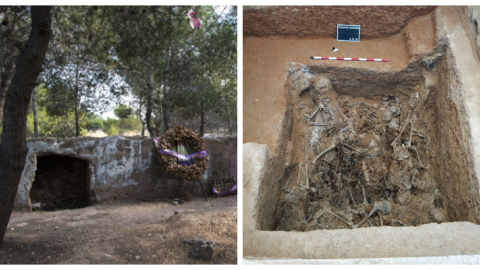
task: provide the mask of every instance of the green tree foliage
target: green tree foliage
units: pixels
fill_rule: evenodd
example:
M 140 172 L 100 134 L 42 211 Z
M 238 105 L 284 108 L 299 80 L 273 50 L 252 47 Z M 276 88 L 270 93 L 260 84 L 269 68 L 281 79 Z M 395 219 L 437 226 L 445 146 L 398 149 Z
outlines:
M 119 16 L 110 16 L 112 30 L 119 41 L 114 45 L 118 61 L 118 72 L 125 77 L 133 92 L 144 106 L 146 123 L 151 135 L 163 132 L 171 126 L 178 124 L 188 126 L 189 120 L 203 122 L 194 128 L 200 132 L 206 127 L 201 118 L 213 113 L 219 121 L 229 121 L 228 130 L 233 133 L 236 122 L 236 8 L 224 8 L 221 15 L 217 14 L 213 6 L 175 7 L 162 7 L 117 7 L 112 11 Z M 191 30 L 186 15 L 189 9 L 194 9 L 204 24 L 199 30 Z M 194 93 L 187 93 L 195 89 L 199 90 Z M 212 126 L 216 126 L 211 120 Z
M 104 128 L 103 124 L 104 120 L 102 118 L 95 114 L 90 114 L 86 123 L 85 128 L 86 129 L 90 131 L 94 131 L 96 130 L 103 129 Z
M 136 131 L 140 131 L 141 129 L 141 124 L 137 116 L 136 116 L 131 115 L 126 118 L 116 120 L 118 119 L 107 118 L 109 119 L 103 121 L 103 130 L 108 136 L 115 135 L 124 134 L 125 132 Z
M 227 13 L 223 12 L 221 18 L 217 15 L 206 17 L 205 28 L 201 38 L 191 40 L 195 46 L 195 51 L 190 57 L 189 73 L 191 74 L 188 84 L 174 94 L 173 98 L 175 106 L 183 108 L 180 119 L 195 119 L 194 121 L 198 123 L 196 130 L 203 134 L 207 130 L 213 130 L 218 127 L 225 132 L 232 134 L 236 131 L 236 125 L 237 67 L 236 63 L 237 59 L 236 42 L 236 8 L 234 7 Z
M 69 112 L 66 114 L 59 116 L 49 116 L 43 107 L 42 109 L 37 112 L 38 122 L 38 137 L 52 137 L 63 138 L 76 137 L 75 116 L 73 112 Z M 29 114 L 27 117 L 27 137 L 32 137 L 34 133 L 33 118 L 33 114 Z M 84 136 L 86 133 L 86 129 L 80 128 L 80 136 Z M 86 126 L 87 122 L 85 119 L 81 119 L 80 126 Z
M 36 106 L 38 129 L 38 137 L 59 137 L 64 138 L 76 136 L 75 115 L 73 111 L 68 109 L 68 106 L 65 106 L 54 99 L 51 99 L 51 91 L 42 85 L 37 87 L 36 96 L 36 100 L 37 106 Z M 92 113 L 85 112 L 85 110 L 81 110 L 79 115 L 80 135 L 81 136 L 85 135 L 87 130 L 92 126 L 91 122 L 100 120 L 100 123 L 103 123 L 101 118 Z M 34 114 L 32 108 L 30 108 L 27 118 L 27 137 L 34 137 Z
M 47 69 L 44 74 L 44 81 L 49 91 L 49 96 L 47 110 L 50 115 L 66 115 L 73 109 L 75 117 L 76 137 L 81 135 L 80 115 L 88 111 L 104 111 L 110 103 L 112 97 L 102 87 L 108 85 L 114 89 L 118 85 L 113 74 L 109 72 L 108 60 L 110 46 L 108 42 L 109 33 L 102 22 L 99 9 L 94 7 L 57 7 L 54 11 L 54 21 L 53 26 L 54 32 L 53 45 L 48 53 Z
M 40 82 L 45 87 L 39 91 L 35 102 L 39 132 L 38 136 L 81 136 L 86 130 L 109 129 L 109 135 L 124 131 L 126 126 L 147 127 L 152 136 L 160 135 L 173 125 L 182 125 L 201 133 L 214 132 L 235 133 L 236 129 L 237 57 L 237 12 L 236 7 L 224 6 L 112 6 L 90 7 L 72 6 L 66 7 L 58 6 L 52 8 L 52 24 L 53 34 Z M 8 27 L 15 25 L 15 34 L 4 40 L 5 33 L 12 33 L 12 29 L 0 26 L 1 45 L 0 53 L 6 60 L 0 62 L 3 74 L 7 66 L 7 56 L 19 53 L 14 44 L 23 44 L 28 36 L 29 18 L 27 9 L 20 7 L 0 7 L 0 21 L 7 21 Z M 186 15 L 192 8 L 202 22 L 200 29 L 192 30 Z M 121 119 L 115 121 L 99 119 L 94 113 L 102 113 L 116 107 L 115 115 Z M 139 121 L 134 125 L 127 121 Z M 134 98 L 125 99 L 127 95 Z
M 21 48 L 24 46 L 27 40 L 31 22 L 29 10 L 23 6 L 0 6 L 0 124 L 2 123 L 3 117 L 3 108 L 5 97 L 15 66 L 15 61 Z
M 119 133 L 118 121 L 116 119 L 110 118 L 106 118 L 108 119 L 104 121 L 103 124 L 104 129 L 103 130 L 106 134 L 110 136 L 113 135 L 118 135 Z
M 152 117 L 163 115 L 164 125 L 167 129 L 169 125 L 168 110 L 168 94 L 171 81 L 172 67 L 185 62 L 178 58 L 178 51 L 190 30 L 186 16 L 189 7 L 157 6 L 155 7 L 117 7 L 109 9 L 109 24 L 118 41 L 114 44 L 115 52 L 118 57 L 118 70 L 126 79 L 135 94 L 142 97 L 140 99 L 145 101 L 146 107 L 145 117 L 147 126 L 152 136 L 157 132 L 153 129 Z M 154 98 L 161 96 L 162 109 L 154 113 Z
M 120 104 L 116 109 L 115 107 L 114 113 L 117 117 L 121 119 L 125 119 L 129 117 L 132 114 L 133 110 L 132 108 L 127 106 L 123 104 Z

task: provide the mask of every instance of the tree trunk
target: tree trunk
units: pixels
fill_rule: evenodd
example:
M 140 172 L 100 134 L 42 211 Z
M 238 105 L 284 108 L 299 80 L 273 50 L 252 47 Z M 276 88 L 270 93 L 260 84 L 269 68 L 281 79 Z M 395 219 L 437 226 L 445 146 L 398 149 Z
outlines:
M 0 146 L 0 248 L 3 241 L 13 206 L 19 182 L 25 163 L 25 159 L 27 150 L 26 145 L 26 123 L 29 103 L 33 89 L 36 84 L 36 80 L 39 74 L 42 70 L 42 66 L 51 36 L 51 7 L 45 7 L 31 6 L 32 28 L 28 41 L 18 56 L 14 73 L 8 90 L 5 98 L 3 131 L 2 140 Z
M 143 121 L 141 121 L 141 136 L 145 136 L 145 122 Z
M 164 82 L 162 103 L 163 117 L 165 130 L 166 132 L 169 128 L 169 119 L 168 106 L 167 89 Z
M 166 132 L 169 128 L 169 123 L 168 102 L 168 96 L 169 92 L 168 88 L 169 82 L 170 62 L 170 49 L 168 49 L 166 57 L 166 66 L 163 75 L 163 96 L 162 103 L 163 115 L 165 130 Z
M 229 131 L 229 134 L 232 135 L 233 133 L 233 127 L 231 117 L 230 108 L 228 102 L 225 97 L 222 97 L 225 102 L 226 107 L 227 111 L 227 121 L 228 121 L 227 123 Z
M 37 115 L 36 104 L 37 92 L 37 88 L 36 86 L 33 90 L 32 99 L 32 109 L 34 121 L 34 137 L 38 137 L 38 128 Z
M 143 105 L 141 98 L 139 102 L 139 107 L 138 114 L 139 120 L 141 123 L 141 136 L 145 136 L 145 126 L 146 122 L 142 119 L 142 113 L 141 113 Z
M 3 50 L 3 57 L 2 62 L 2 66 L 3 70 L 0 75 L 0 125 L 2 124 L 3 118 L 3 111 L 5 100 L 6 93 L 8 89 L 15 65 L 15 57 L 17 50 L 15 45 L 15 41 L 11 39 L 12 32 L 16 30 L 17 16 L 16 12 L 14 21 L 10 25 L 10 26 L 3 34 L 1 47 L 0 49 Z
M 201 120 L 200 127 L 200 136 L 202 136 L 203 138 L 205 127 L 205 111 L 204 104 L 205 103 L 201 102 L 200 107 L 200 116 Z
M 153 90 L 153 86 L 151 77 L 151 73 L 150 68 L 147 72 L 147 104 L 145 121 L 146 121 L 147 128 L 149 132 L 151 138 L 156 137 L 155 132 L 152 125 L 152 109 L 153 105 L 152 100 Z
M 79 67 L 78 63 L 76 67 L 75 80 L 74 99 L 74 104 L 75 124 L 75 137 L 79 137 L 80 135 L 79 115 L 79 90 L 80 92 L 79 85 Z
M 9 61 L 5 64 L 5 71 L 1 73 L 0 80 L 0 124 L 2 123 L 3 119 L 3 111 L 5 100 L 6 93 L 8 88 L 13 71 L 14 67 L 14 59 L 13 57 L 9 57 L 5 60 Z

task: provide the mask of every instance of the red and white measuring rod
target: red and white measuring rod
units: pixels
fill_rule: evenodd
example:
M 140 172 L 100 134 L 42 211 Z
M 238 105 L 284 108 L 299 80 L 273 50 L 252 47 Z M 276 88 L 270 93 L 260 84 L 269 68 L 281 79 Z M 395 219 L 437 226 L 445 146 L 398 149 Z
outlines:
M 387 59 L 383 59 L 365 58 L 355 58 L 337 57 L 328 57 L 314 56 L 310 58 L 316 60 L 335 60 L 354 61 L 365 61 L 384 62 L 388 62 L 391 60 Z

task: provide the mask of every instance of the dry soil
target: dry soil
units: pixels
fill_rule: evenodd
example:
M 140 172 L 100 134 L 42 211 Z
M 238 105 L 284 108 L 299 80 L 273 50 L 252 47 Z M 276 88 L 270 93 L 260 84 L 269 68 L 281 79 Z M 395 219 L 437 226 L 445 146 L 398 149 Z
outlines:
M 29 212 L 13 212 L 8 227 L 0 254 L 0 264 L 237 264 L 237 195 L 220 198 L 209 198 L 206 203 L 203 198 L 196 198 L 181 205 L 174 205 L 172 201 L 156 202 L 143 202 L 135 201 L 102 203 L 79 209 L 45 212 L 41 211 Z M 191 249 L 182 243 L 182 239 L 201 239 L 220 243 L 223 249 L 212 261 L 189 258 Z

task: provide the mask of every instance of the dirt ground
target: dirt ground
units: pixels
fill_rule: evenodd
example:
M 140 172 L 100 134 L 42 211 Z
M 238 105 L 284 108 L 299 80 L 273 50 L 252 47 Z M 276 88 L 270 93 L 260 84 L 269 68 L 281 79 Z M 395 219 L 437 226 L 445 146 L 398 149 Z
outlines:
M 13 212 L 11 217 L 0 254 L 0 264 L 237 264 L 237 195 L 218 198 L 209 198 L 206 203 L 203 198 L 196 198 L 181 205 L 174 205 L 172 201 L 154 202 L 143 202 L 135 201 L 102 203 L 79 209 L 47 212 L 40 211 L 30 212 Z M 219 243 L 224 249 L 211 261 L 189 258 L 191 248 L 182 243 L 183 239 L 201 239 Z

